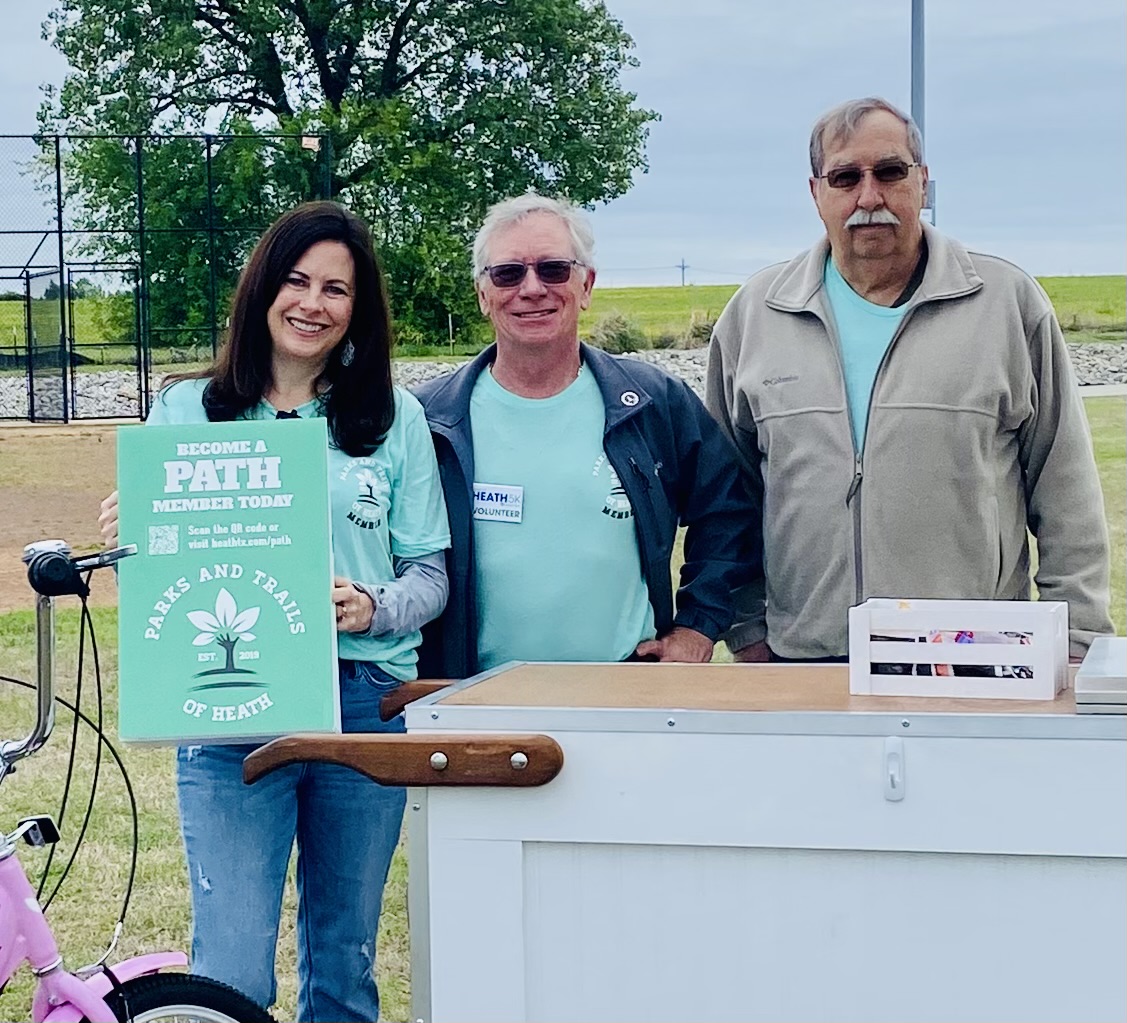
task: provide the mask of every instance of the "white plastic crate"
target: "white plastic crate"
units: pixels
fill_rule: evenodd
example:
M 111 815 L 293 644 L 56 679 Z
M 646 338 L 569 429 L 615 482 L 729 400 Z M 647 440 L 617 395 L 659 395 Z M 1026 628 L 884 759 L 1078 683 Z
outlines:
M 989 601 L 873 598 L 849 610 L 850 694 L 1052 700 L 1068 683 L 1068 607 L 1064 601 Z

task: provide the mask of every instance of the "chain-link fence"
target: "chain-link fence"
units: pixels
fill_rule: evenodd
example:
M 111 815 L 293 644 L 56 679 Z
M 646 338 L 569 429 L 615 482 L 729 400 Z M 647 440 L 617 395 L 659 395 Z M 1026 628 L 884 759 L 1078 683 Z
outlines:
M 208 363 L 221 339 L 228 303 L 242 265 L 260 234 L 281 212 L 304 200 L 332 196 L 332 155 L 328 138 L 320 135 L 202 135 L 0 136 L 0 419 L 43 421 L 145 416 L 163 373 Z

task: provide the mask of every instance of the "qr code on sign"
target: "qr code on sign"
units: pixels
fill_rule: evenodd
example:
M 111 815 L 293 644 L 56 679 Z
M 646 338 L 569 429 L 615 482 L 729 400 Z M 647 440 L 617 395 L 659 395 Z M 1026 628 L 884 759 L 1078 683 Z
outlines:
M 148 527 L 148 555 L 173 555 L 179 553 L 179 527 L 175 525 L 157 525 Z

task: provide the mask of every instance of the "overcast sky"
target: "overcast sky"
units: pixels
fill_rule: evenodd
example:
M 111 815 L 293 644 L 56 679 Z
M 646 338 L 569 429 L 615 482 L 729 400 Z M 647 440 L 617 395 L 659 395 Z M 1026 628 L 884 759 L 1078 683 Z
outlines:
M 787 5 L 774 0 L 606 0 L 633 37 L 641 67 L 627 71 L 626 82 L 641 104 L 663 115 L 650 131 L 648 174 L 638 174 L 633 190 L 594 214 L 601 285 L 680 282 L 683 258 L 689 282 L 735 283 L 766 264 L 791 257 L 817 239 L 822 230 L 807 190 L 809 127 L 825 109 L 846 98 L 876 94 L 910 107 L 910 0 L 813 0 Z M 926 22 L 926 150 L 932 178 L 937 184 L 937 225 L 969 246 L 1007 257 L 1037 275 L 1123 273 L 1127 262 L 1127 46 L 1127 7 L 1119 0 L 930 0 Z M 66 64 L 40 37 L 39 27 L 53 0 L 9 0 L 0 45 L 0 135 L 34 132 L 41 82 L 61 82 Z M 4 228 L 4 199 L 0 195 L 0 229 Z

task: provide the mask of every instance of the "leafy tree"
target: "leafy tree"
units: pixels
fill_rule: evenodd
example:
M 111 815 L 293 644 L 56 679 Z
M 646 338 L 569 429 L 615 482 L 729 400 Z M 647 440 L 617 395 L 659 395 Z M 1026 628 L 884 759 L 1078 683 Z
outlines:
M 598 0 L 160 0 L 62 0 L 44 30 L 73 68 L 59 91 L 48 93 L 40 118 L 45 131 L 196 132 L 219 123 L 224 131 L 321 135 L 326 142 L 318 156 L 281 143 L 260 149 L 219 142 L 213 160 L 237 148 L 221 171 L 213 161 L 212 176 L 230 193 L 207 206 L 196 141 L 189 161 L 188 145 L 150 144 L 145 166 L 146 217 L 172 228 L 199 224 L 201 216 L 260 229 L 276 210 L 325 188 L 370 220 L 389 272 L 395 310 L 402 318 L 445 335 L 447 310 L 462 320 L 478 318 L 468 276 L 467 240 L 490 202 L 531 188 L 591 205 L 623 194 L 644 162 L 644 145 L 654 113 L 640 108 L 619 80 L 623 68 L 634 63 L 631 38 Z M 132 229 L 137 147 L 124 143 L 81 144 L 70 156 L 71 201 L 80 215 Z M 193 281 L 208 253 L 167 263 L 154 244 L 145 271 L 182 276 L 184 309 L 161 312 L 189 326 L 202 308 Z M 245 234 L 217 255 L 226 273 L 240 263 L 249 239 Z
M 101 296 L 102 292 L 98 285 L 85 278 L 79 278 L 70 282 L 68 289 L 71 298 L 82 299 Z M 60 284 L 55 280 L 51 280 L 46 286 L 42 298 L 50 300 L 58 300 L 61 292 Z

